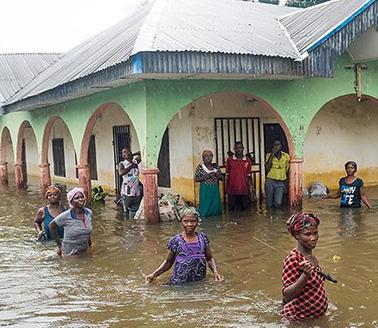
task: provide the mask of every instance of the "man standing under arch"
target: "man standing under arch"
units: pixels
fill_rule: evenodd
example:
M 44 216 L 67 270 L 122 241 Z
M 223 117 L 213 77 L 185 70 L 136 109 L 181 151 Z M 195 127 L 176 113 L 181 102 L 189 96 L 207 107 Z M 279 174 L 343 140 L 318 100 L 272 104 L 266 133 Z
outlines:
M 286 187 L 285 183 L 287 179 L 287 174 L 289 169 L 290 155 L 282 151 L 282 145 L 280 140 L 275 140 L 273 143 L 272 151 L 266 155 L 266 161 L 265 166 L 267 174 L 266 183 L 266 199 L 268 208 L 280 208 L 282 204 L 283 194 L 285 193 Z

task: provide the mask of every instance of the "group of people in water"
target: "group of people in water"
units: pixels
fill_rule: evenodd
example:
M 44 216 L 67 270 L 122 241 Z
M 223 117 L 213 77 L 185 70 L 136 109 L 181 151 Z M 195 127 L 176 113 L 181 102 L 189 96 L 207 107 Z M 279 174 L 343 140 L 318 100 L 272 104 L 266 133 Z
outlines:
M 197 230 L 201 217 L 221 214 L 222 210 L 218 183 L 224 179 L 220 168 L 212 162 L 213 156 L 212 151 L 206 150 L 203 154 L 203 163 L 198 166 L 195 172 L 195 181 L 200 183 L 200 201 L 199 212 L 193 207 L 185 208 L 181 214 L 182 232 L 174 236 L 168 241 L 166 257 L 159 267 L 146 277 L 146 282 L 151 283 L 162 274 L 174 267 L 170 279 L 170 284 L 180 284 L 205 280 L 207 264 L 212 272 L 214 280 L 219 282 L 223 280 L 211 251 L 209 239 L 205 233 Z M 301 212 L 293 215 L 287 220 L 287 230 L 296 241 L 296 246 L 286 257 L 283 263 L 282 280 L 282 292 L 283 300 L 282 315 L 291 321 L 302 321 L 319 317 L 327 311 L 328 301 L 324 286 L 326 275 L 322 271 L 316 258 L 313 253 L 319 238 L 318 229 L 320 218 L 314 213 Z M 91 238 L 93 213 L 89 208 L 85 207 L 86 201 L 84 189 L 75 188 L 68 192 L 67 199 L 70 208 L 66 210 L 61 205 L 61 190 L 55 186 L 49 186 L 45 194 L 48 204 L 37 211 L 34 222 L 39 240 L 54 239 L 58 247 L 58 254 L 65 257 L 78 256 L 89 253 L 92 243 Z M 251 190 L 251 159 L 242 154 L 244 149 L 241 142 L 236 142 L 234 150 L 227 161 L 226 176 L 228 182 L 227 193 L 230 198 L 229 209 L 246 208 Z M 289 165 L 289 156 L 281 150 L 281 142 L 275 141 L 271 153 L 266 155 L 267 179 L 267 206 L 281 207 Z M 356 177 L 357 166 L 356 162 L 346 162 L 345 167 L 347 175 L 340 180 L 338 191 L 322 198 L 341 198 L 340 207 L 361 207 L 361 200 L 367 207 L 372 208 L 363 188 L 363 181 Z M 130 212 L 130 205 L 138 202 L 143 192 L 139 182 L 139 171 L 140 155 L 134 160 L 130 150 L 122 151 L 124 161 L 118 170 L 124 181 L 121 192 L 124 210 Z

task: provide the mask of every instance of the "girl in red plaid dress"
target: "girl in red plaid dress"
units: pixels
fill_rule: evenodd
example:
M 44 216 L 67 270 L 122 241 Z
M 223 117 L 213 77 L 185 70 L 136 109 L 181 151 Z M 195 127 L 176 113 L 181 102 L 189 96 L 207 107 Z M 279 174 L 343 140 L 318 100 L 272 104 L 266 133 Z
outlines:
M 328 305 L 328 301 L 324 286 L 324 282 L 325 278 L 320 274 L 321 270 L 316 257 L 312 255 L 312 251 L 316 246 L 318 239 L 318 226 L 320 222 L 319 218 L 315 214 L 309 213 L 298 213 L 289 218 L 287 224 L 288 230 L 293 237 L 297 240 L 297 247 L 290 252 L 284 261 L 282 277 L 283 290 L 283 315 L 291 321 L 301 321 L 318 317 L 322 315 L 326 312 Z

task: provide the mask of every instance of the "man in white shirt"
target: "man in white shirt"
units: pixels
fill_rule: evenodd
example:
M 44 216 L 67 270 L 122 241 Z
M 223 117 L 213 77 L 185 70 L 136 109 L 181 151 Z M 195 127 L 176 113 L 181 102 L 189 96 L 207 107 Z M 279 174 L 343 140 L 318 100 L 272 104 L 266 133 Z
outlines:
M 141 160 L 140 154 L 133 158 L 133 155 L 129 149 L 124 148 L 121 153 L 124 160 L 120 162 L 118 170 L 119 174 L 123 178 L 121 189 L 121 194 L 123 206 L 124 213 L 126 218 L 133 218 L 135 214 L 139 207 L 141 199 L 141 188 L 139 178 L 140 173 L 139 170 L 139 164 Z

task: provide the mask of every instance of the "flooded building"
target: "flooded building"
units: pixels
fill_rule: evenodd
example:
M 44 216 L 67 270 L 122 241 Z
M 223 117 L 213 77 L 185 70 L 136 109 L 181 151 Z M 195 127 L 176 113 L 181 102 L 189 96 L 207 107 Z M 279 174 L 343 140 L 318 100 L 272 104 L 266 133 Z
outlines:
M 335 187 L 346 160 L 354 159 L 358 161 L 360 173 L 367 184 L 378 184 L 378 151 L 373 142 L 378 130 L 378 3 L 374 0 L 336 0 L 306 9 L 299 9 L 237 0 L 155 0 L 143 6 L 134 14 L 64 54 L 33 54 L 28 62 L 26 54 L 0 55 L 0 83 L 1 182 L 7 187 L 10 174 L 14 175 L 17 188 L 25 187 L 28 176 L 40 176 L 42 189 L 52 182 L 78 183 L 88 191 L 93 184 L 115 189 L 119 188 L 118 164 L 123 146 L 142 151 L 146 217 L 151 223 L 157 219 L 157 203 L 158 187 L 181 194 L 189 201 L 196 202 L 196 189 L 193 178 L 194 169 L 200 161 L 202 149 L 212 149 L 219 164 L 224 166 L 228 152 L 238 139 L 244 143 L 247 152 L 253 152 L 253 174 L 258 196 L 263 197 L 265 176 L 264 159 L 274 139 L 279 138 L 290 155 L 289 200 L 292 206 L 300 204 L 304 187 L 316 179 Z M 13 84 L 16 74 L 20 74 L 19 83 Z

